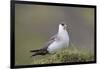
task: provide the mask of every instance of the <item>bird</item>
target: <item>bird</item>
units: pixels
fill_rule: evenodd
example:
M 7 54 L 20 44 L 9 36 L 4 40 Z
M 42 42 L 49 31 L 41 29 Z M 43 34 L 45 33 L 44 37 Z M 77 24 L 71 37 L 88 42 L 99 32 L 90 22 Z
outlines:
M 69 37 L 68 32 L 66 28 L 67 28 L 67 25 L 63 23 L 61 23 L 60 25 L 59 23 L 57 34 L 56 34 L 50 38 L 46 44 L 45 44 L 43 48 L 35 50 L 31 50 L 29 51 L 33 53 L 33 52 L 35 53 L 31 56 L 42 55 L 43 55 L 55 53 L 58 51 L 62 50 L 68 47 L 69 45 Z

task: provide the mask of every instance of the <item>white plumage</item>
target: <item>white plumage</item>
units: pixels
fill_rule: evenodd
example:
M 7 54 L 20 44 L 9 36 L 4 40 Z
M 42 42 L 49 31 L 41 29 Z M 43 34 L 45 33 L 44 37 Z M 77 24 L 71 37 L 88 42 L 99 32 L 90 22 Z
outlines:
M 54 53 L 58 51 L 68 47 L 69 45 L 69 37 L 68 33 L 66 29 L 67 25 L 65 24 L 59 24 L 58 33 L 50 38 L 49 41 L 44 45 L 46 46 L 42 48 L 37 50 L 31 50 L 31 52 L 35 52 L 36 53 L 31 56 L 41 55 L 44 55 L 48 53 Z
M 53 53 L 57 51 L 68 47 L 69 45 L 69 36 L 67 31 L 66 28 L 67 25 L 65 24 L 59 24 L 59 27 L 58 32 L 54 40 L 54 42 L 53 42 L 48 46 L 47 51 L 49 51 L 49 53 Z

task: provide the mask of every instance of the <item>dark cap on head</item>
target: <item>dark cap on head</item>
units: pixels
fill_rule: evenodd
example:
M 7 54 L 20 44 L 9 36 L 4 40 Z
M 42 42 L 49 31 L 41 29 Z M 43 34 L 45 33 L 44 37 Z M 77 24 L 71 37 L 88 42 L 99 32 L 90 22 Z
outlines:
M 64 26 L 63 22 L 61 25 Z

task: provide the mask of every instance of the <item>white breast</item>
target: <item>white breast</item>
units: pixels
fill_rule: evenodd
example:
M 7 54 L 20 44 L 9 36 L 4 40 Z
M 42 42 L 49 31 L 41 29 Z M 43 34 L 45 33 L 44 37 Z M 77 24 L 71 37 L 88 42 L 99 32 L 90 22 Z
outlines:
M 59 40 L 55 40 L 50 46 L 49 44 L 47 51 L 48 49 L 49 53 L 53 53 L 57 51 L 61 50 L 68 47 L 69 43 L 69 37 L 67 32 L 63 32 L 63 33 L 58 34 L 58 36 L 60 39 Z

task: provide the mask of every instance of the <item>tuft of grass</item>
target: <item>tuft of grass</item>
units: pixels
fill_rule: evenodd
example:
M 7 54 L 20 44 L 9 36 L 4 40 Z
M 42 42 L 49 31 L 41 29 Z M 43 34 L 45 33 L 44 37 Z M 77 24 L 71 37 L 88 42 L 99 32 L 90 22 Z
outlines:
M 76 62 L 83 62 L 94 61 L 94 54 L 87 51 L 82 51 L 75 49 L 65 49 L 65 50 L 58 52 L 54 54 L 49 54 L 44 56 L 43 58 L 39 59 L 33 59 L 32 64 L 45 64 L 58 63 L 63 63 Z M 41 57 L 40 55 L 39 57 Z M 33 56 L 33 58 L 34 58 L 34 57 Z

